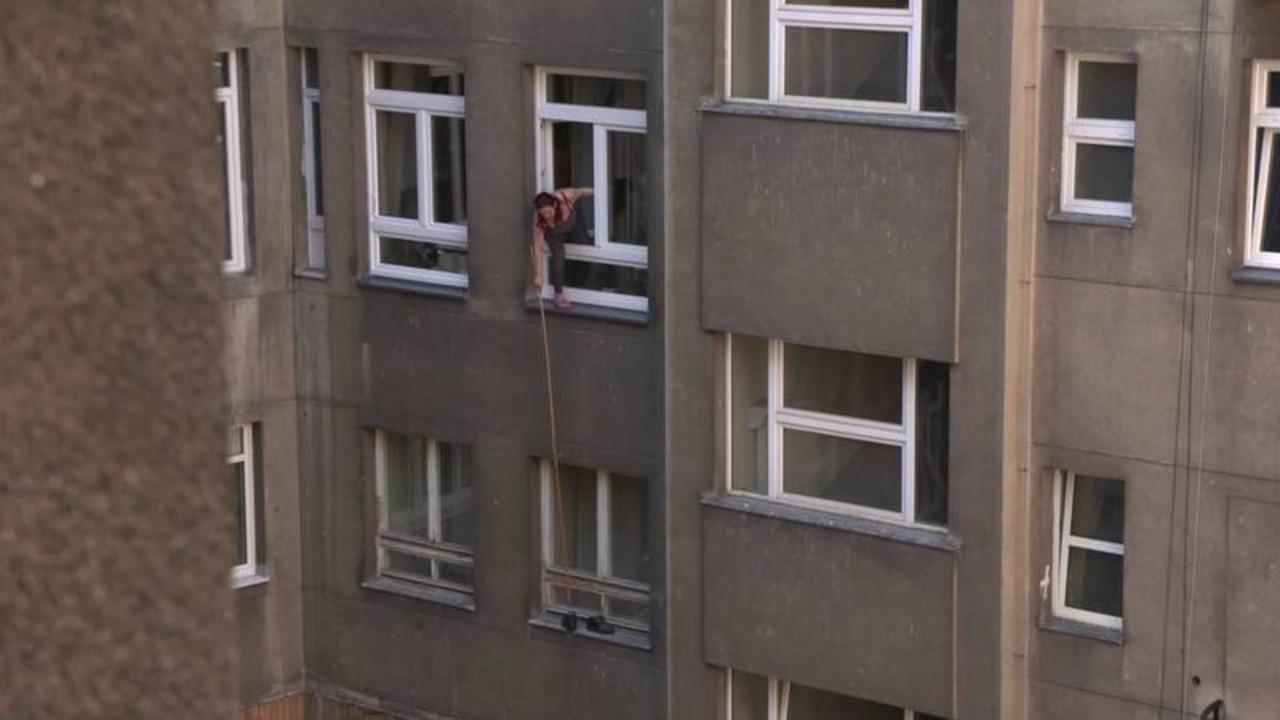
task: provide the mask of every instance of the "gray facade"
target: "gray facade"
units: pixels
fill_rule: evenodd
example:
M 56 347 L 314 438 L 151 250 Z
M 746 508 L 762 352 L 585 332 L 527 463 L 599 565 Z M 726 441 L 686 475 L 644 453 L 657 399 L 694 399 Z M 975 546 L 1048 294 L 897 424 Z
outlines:
M 231 420 L 260 427 L 268 581 L 236 590 L 242 708 L 300 692 L 411 717 L 477 720 L 723 718 L 726 668 L 945 718 L 1182 718 L 1223 697 L 1230 717 L 1265 717 L 1280 705 L 1270 649 L 1280 642 L 1272 568 L 1280 557 L 1267 532 L 1280 518 L 1280 457 L 1272 426 L 1279 400 L 1278 271 L 1244 269 L 1252 60 L 1280 57 L 1280 16 L 1265 2 L 957 2 L 955 113 L 884 112 L 726 100 L 727 3 L 719 0 L 380 2 L 285 0 L 276 3 L 220 2 L 218 49 L 242 52 L 249 271 L 225 277 Z M 645 480 L 651 600 L 647 644 L 565 631 L 540 613 L 541 523 L 537 461 L 552 455 L 538 308 L 527 297 L 531 198 L 537 188 L 536 68 L 629 74 L 647 83 L 648 313 L 591 308 L 547 314 L 563 461 Z M 743 334 L 847 352 L 947 363 L 949 376 L 946 531 L 727 491 L 726 334 Z M 466 71 L 467 290 L 382 278 L 372 271 L 364 57 L 374 55 L 458 62 Z M 475 576 L 471 607 L 370 583 L 378 568 L 375 429 L 471 446 Z M 1118 219 L 1063 211 L 1061 201 L 1067 62 L 1077 53 L 1104 53 L 1137 63 L 1131 217 Z M 1123 481 L 1123 628 L 1100 630 L 1059 618 L 1040 581 L 1055 563 L 1055 470 Z M 300 47 L 318 54 L 324 209 L 324 269 L 308 264 Z

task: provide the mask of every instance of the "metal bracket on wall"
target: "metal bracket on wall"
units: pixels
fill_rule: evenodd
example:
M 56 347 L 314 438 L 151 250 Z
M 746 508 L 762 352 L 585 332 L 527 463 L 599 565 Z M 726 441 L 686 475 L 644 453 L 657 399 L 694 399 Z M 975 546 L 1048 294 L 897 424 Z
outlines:
M 1207 705 L 1200 715 L 1198 720 L 1226 720 L 1225 708 L 1225 704 L 1223 699 L 1218 699 Z

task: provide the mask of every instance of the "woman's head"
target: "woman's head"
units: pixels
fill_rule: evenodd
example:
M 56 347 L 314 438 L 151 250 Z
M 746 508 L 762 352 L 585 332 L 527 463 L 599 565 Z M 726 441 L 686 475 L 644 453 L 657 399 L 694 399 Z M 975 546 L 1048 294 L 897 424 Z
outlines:
M 559 221 L 559 204 L 555 196 L 547 192 L 539 192 L 534 199 L 534 204 L 536 216 L 536 220 L 541 228 L 545 229 L 555 226 Z

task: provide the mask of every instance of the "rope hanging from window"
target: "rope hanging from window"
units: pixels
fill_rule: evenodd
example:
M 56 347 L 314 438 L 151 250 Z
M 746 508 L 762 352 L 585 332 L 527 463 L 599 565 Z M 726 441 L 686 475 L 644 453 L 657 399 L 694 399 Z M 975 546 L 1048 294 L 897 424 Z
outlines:
M 544 302 L 540 296 L 538 302 L 547 391 L 547 401 L 550 430 L 552 465 L 552 476 L 556 521 L 555 531 L 559 539 L 559 545 L 566 568 L 570 561 L 567 538 L 564 528 L 564 517 L 563 496 L 561 483 L 558 439 L 553 382 L 552 362 Z M 566 616 L 565 629 L 572 630 L 571 624 Z M 575 617 L 572 624 L 576 625 Z

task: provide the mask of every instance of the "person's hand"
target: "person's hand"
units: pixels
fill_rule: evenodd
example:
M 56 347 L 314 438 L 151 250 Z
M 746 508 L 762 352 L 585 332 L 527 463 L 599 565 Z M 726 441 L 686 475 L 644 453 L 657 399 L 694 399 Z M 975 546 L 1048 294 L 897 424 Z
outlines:
M 539 256 L 543 256 L 548 254 L 548 246 L 545 240 L 538 239 L 535 244 L 536 251 Z

